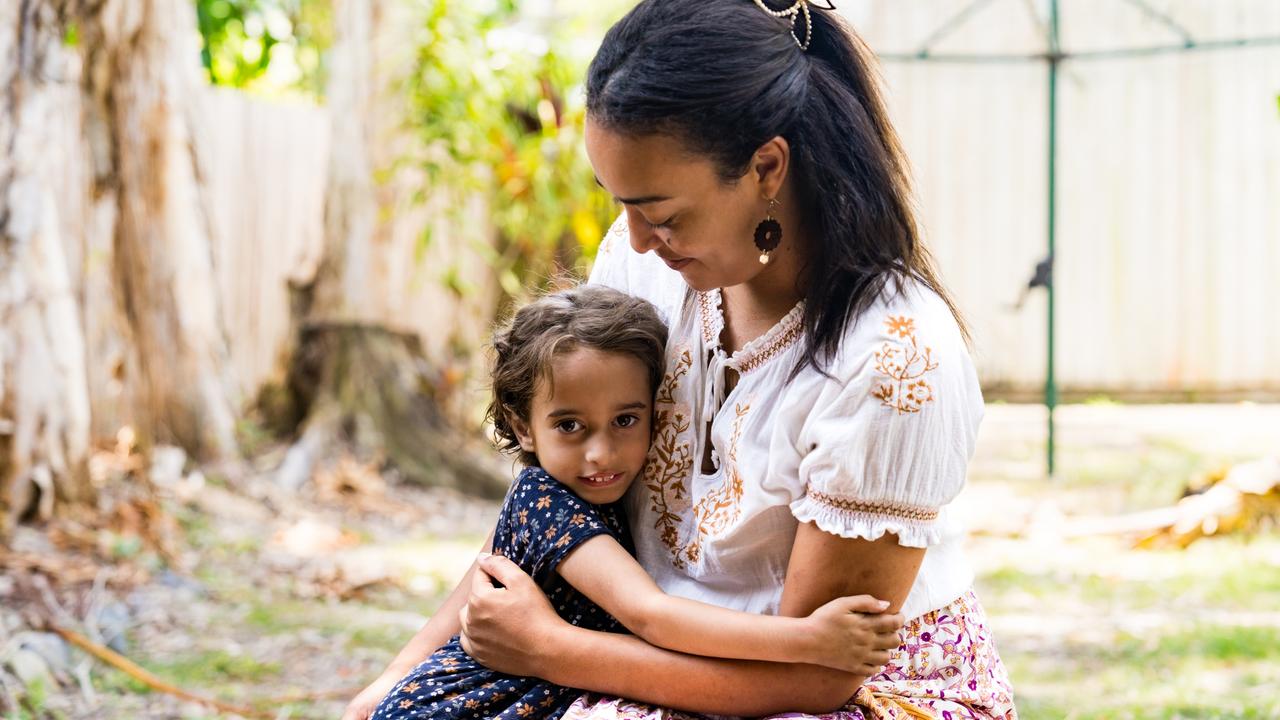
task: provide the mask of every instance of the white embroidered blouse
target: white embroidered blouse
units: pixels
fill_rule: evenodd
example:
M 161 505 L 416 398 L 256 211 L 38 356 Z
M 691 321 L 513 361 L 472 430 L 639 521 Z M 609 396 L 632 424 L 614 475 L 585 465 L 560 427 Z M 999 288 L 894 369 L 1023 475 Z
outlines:
M 655 402 L 655 437 L 644 474 L 627 493 L 639 561 L 666 592 L 754 613 L 777 613 L 797 524 L 810 521 L 838 536 L 874 539 L 893 532 L 903 545 L 928 549 L 902 611 L 908 619 L 944 606 L 968 590 L 974 577 L 962 552 L 963 529 L 947 507 L 962 488 L 984 407 L 976 373 L 954 318 L 941 298 L 917 282 L 879 300 L 851 325 L 826 376 L 808 367 L 788 384 L 787 379 L 801 353 L 803 303 L 797 306 L 769 331 L 730 356 L 719 343 L 723 324 L 719 291 L 695 293 L 653 254 L 638 255 L 629 247 L 625 217 L 621 217 L 603 241 L 589 282 L 608 285 L 654 303 L 670 325 L 665 374 Z M 725 393 L 724 370 L 737 370 L 738 383 Z M 714 472 L 704 472 L 703 455 L 709 455 Z

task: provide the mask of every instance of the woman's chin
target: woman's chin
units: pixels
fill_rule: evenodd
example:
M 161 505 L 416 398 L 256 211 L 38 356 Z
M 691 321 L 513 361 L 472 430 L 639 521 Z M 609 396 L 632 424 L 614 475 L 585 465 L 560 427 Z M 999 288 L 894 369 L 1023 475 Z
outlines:
M 722 286 L 715 277 L 710 276 L 704 272 L 700 272 L 700 268 L 697 263 L 691 263 L 689 266 L 678 271 L 682 278 L 689 287 L 695 291 L 700 292 L 706 292 Z

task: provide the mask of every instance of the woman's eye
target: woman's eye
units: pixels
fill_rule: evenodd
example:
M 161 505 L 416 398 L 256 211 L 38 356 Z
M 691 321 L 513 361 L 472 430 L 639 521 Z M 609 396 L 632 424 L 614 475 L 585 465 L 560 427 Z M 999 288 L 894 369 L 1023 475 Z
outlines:
M 626 428 L 630 427 L 638 423 L 639 419 L 636 415 L 622 415 L 617 418 L 615 422 L 619 427 Z
M 669 218 L 662 222 L 650 222 L 646 220 L 646 223 L 653 229 L 664 229 L 668 230 L 672 229 L 674 218 Z
M 580 423 L 575 420 L 563 420 L 556 424 L 555 428 L 564 433 L 572 433 L 579 429 Z

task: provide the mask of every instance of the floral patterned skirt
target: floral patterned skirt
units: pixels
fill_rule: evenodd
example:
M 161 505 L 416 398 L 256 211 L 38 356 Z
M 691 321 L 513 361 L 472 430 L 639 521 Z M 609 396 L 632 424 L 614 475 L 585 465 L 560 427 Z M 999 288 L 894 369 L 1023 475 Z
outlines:
M 900 633 L 903 640 L 881 672 L 864 683 L 841 711 L 817 716 L 800 713 L 786 713 L 769 716 L 769 720 L 1015 720 L 1017 716 L 1010 682 L 989 630 L 983 608 L 972 590 L 943 608 L 923 614 L 908 623 Z M 714 716 L 700 716 L 589 694 L 578 698 L 562 718 L 566 720 L 706 720 Z

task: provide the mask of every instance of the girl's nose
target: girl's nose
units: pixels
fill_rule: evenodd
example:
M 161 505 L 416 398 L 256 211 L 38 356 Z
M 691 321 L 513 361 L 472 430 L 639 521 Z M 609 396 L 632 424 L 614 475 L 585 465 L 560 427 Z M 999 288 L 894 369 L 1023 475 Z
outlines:
M 606 466 L 611 459 L 613 452 L 612 444 L 606 438 L 598 438 L 591 441 L 587 444 L 585 455 L 585 460 L 589 463 L 602 467 Z

